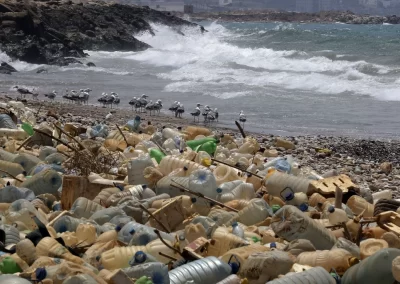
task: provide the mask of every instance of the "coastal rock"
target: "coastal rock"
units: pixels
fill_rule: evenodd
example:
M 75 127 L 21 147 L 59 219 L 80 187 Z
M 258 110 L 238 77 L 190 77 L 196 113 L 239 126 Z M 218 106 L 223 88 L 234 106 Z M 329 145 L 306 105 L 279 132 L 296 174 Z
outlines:
M 7 74 L 11 74 L 13 72 L 19 72 L 16 69 L 7 63 L 6 62 L 2 62 L 0 65 L 0 73 Z
M 198 26 L 179 18 L 166 15 L 161 12 L 136 6 L 95 2 L 83 5 L 55 1 L 49 2 L 33 3 L 27 6 L 22 2 L 7 0 L 0 7 L 0 49 L 13 59 L 17 59 L 36 64 L 46 64 L 64 66 L 70 64 L 81 63 L 78 59 L 87 56 L 82 50 L 125 51 L 139 51 L 147 49 L 149 45 L 136 39 L 133 35 L 142 32 L 148 32 L 154 34 L 149 22 L 160 23 L 168 26 L 175 27 L 184 25 L 189 26 Z
M 392 163 L 388 162 L 383 162 L 380 166 L 381 171 L 386 174 L 390 174 L 393 168 L 393 167 Z
M 93 62 L 89 62 L 85 64 L 89 67 L 96 67 L 96 66 Z

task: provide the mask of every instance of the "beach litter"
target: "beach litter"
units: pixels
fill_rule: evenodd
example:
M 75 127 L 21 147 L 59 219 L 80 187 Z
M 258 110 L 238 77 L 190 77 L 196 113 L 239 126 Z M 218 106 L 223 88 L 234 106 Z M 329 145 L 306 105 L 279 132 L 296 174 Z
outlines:
M 58 120 L 54 112 L 49 120 L 38 122 L 35 111 L 18 102 L 10 102 L 0 116 L 1 149 L 0 154 L 0 283 L 88 283 L 140 284 L 269 283 L 310 283 L 392 284 L 400 280 L 400 202 L 393 199 L 389 191 L 373 194 L 371 200 L 363 199 L 361 189 L 349 176 L 332 171 L 327 174 L 304 170 L 292 155 L 277 151 L 273 146 L 293 150 L 296 144 L 279 137 L 268 150 L 260 146 L 260 141 L 240 129 L 236 136 L 197 126 L 158 128 L 136 116 L 123 125 L 100 122 L 90 126 Z M 386 163 L 381 166 L 383 172 L 391 173 L 393 165 Z M 330 149 L 318 149 L 317 153 L 332 154 Z

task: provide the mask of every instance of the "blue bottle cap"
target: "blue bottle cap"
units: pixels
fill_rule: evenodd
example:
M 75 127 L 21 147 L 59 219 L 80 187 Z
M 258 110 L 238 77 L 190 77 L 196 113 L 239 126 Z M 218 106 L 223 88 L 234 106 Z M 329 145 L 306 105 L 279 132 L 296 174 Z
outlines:
M 191 201 L 193 203 L 197 202 L 197 200 L 194 196 L 193 198 L 192 196 Z
M 233 222 L 232 225 L 232 227 L 234 227 L 238 226 L 238 223 L 237 222 Z
M 47 272 L 45 268 L 37 268 L 35 272 L 36 278 L 37 280 L 41 281 L 45 279 L 47 275 Z
M 146 189 L 147 187 L 147 185 L 145 184 L 141 186 L 143 187 L 141 188 Z
M 115 231 L 119 232 L 121 230 L 121 226 L 116 226 L 115 229 Z
M 294 198 L 294 194 L 293 193 L 289 193 L 285 196 L 285 200 L 288 201 L 292 200 Z
M 233 274 L 237 274 L 239 270 L 240 267 L 239 264 L 236 263 L 236 262 L 232 262 L 228 264 L 231 266 L 231 273 Z
M 218 188 L 216 189 L 217 193 L 222 193 L 222 189 L 220 188 Z
M 334 213 L 335 211 L 335 207 L 333 206 L 329 206 L 328 211 L 330 213 Z
M 137 251 L 134 256 L 136 264 L 137 263 L 144 263 L 146 261 L 147 257 L 147 255 L 142 251 Z
M 275 242 L 271 242 L 273 243 L 270 243 L 270 248 L 276 248 L 277 247 Z
M 131 229 L 129 232 L 129 234 L 133 235 L 134 233 L 135 235 L 135 229 Z

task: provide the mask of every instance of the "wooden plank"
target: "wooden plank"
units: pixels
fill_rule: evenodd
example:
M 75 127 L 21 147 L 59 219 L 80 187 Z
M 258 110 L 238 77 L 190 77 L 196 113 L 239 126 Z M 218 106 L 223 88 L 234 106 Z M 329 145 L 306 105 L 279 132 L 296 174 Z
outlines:
M 63 177 L 63 182 L 61 198 L 61 205 L 63 210 L 69 210 L 72 206 L 72 205 L 78 197 L 85 197 L 91 200 L 93 200 L 101 190 L 105 188 L 110 187 L 110 185 L 100 184 L 94 183 L 90 183 L 86 177 L 80 176 L 67 176 L 69 175 Z
M 358 188 L 351 180 L 347 175 L 342 174 L 342 175 L 337 176 L 323 179 L 322 180 L 312 181 L 310 183 L 308 194 L 311 194 L 316 192 L 321 194 L 322 195 L 330 195 L 335 194 L 335 189 L 337 185 L 344 193 L 348 192 L 348 190 L 352 188 L 356 190 L 358 190 Z

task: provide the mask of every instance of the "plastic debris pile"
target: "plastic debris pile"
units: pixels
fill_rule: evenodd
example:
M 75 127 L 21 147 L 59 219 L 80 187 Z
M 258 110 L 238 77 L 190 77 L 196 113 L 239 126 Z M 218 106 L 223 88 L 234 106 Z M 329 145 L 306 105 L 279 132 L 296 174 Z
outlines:
M 56 120 L 38 121 L 33 111 L 19 102 L 0 105 L 3 110 L 0 115 L 0 252 L 0 283 L 105 283 L 170 284 L 239 283 L 390 284 L 400 281 L 400 201 L 392 199 L 390 190 L 366 195 L 347 175 L 337 175 L 334 170 L 322 175 L 300 165 L 291 155 L 279 156 L 275 148 L 263 149 L 253 137 L 236 137 L 204 128 L 189 126 L 184 129 L 167 128 L 159 129 L 136 118 L 119 127 L 103 124 L 86 128 L 79 124 L 63 123 Z M 293 149 L 295 144 L 278 138 L 272 146 Z

